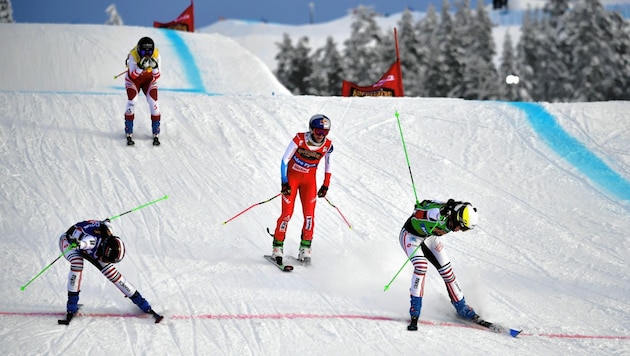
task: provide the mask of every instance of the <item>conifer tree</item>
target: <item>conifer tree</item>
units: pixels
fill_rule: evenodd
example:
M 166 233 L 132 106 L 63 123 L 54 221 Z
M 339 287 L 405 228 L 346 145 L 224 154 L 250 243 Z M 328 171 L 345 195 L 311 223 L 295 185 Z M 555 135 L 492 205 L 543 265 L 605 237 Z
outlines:
M 295 86 L 291 83 L 290 79 L 291 73 L 293 70 L 292 66 L 295 50 L 290 37 L 288 33 L 283 33 L 283 41 L 280 43 L 276 43 L 279 50 L 275 57 L 277 65 L 277 67 L 274 73 L 279 82 L 286 87 L 289 91 L 293 92 Z
M 351 26 L 351 33 L 349 38 L 344 42 L 345 48 L 343 52 L 344 64 L 344 70 L 347 76 L 347 80 L 354 82 L 360 85 L 370 85 L 382 75 L 375 70 L 374 61 L 377 57 L 376 49 L 381 40 L 380 28 L 375 20 L 376 14 L 372 8 L 364 6 L 356 7 Z
M 342 82 L 344 78 L 343 64 L 341 55 L 337 49 L 337 45 L 332 37 L 328 35 L 324 47 L 316 50 L 312 58 L 313 68 L 313 72 L 309 81 L 310 85 L 306 92 L 311 95 L 338 96 L 341 92 Z
M 292 92 L 295 94 L 302 95 L 307 94 L 307 90 L 313 69 L 310 53 L 311 50 L 308 43 L 309 42 L 308 37 L 304 36 L 297 41 L 294 55 L 291 58 L 290 70 L 288 79 L 293 88 Z
M 427 48 L 424 44 L 420 43 L 418 34 L 414 20 L 413 15 L 408 8 L 403 13 L 397 28 L 401 66 L 405 96 L 420 96 L 422 93 L 422 82 L 424 79 L 423 75 L 426 70 L 426 66 Z
M 503 45 L 503 49 L 500 61 L 499 73 L 500 85 L 499 84 L 500 93 L 499 98 L 503 100 L 512 101 L 521 101 L 522 97 L 519 93 L 519 83 L 514 81 L 518 76 L 513 45 L 509 31 L 505 35 Z M 510 76 L 510 82 L 505 81 Z
M 11 2 L 10 0 L 0 0 L 0 23 L 13 23 L 14 21 L 13 16 L 13 12 Z
M 124 24 L 122 19 L 117 10 L 115 4 L 111 4 L 106 8 L 105 12 L 108 13 L 109 17 L 108 21 L 104 24 L 109 25 L 114 25 L 121 26 Z

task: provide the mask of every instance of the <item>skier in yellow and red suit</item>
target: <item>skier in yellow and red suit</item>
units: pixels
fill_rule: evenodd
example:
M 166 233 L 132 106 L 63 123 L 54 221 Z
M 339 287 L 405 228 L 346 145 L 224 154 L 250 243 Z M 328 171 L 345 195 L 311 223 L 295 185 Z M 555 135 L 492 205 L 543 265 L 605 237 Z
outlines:
M 138 94 L 140 90 L 144 93 L 150 110 L 151 116 L 153 140 L 153 145 L 161 145 L 159 140 L 161 115 L 158 100 L 158 89 L 157 80 L 161 77 L 160 64 L 160 56 L 153 40 L 148 37 L 142 37 L 138 42 L 137 46 L 132 49 L 128 55 L 126 62 L 128 69 L 125 79 L 125 85 L 127 96 L 127 103 L 125 111 L 125 132 L 128 145 L 134 145 L 133 134 L 133 130 L 135 114 L 135 106 L 138 98 Z

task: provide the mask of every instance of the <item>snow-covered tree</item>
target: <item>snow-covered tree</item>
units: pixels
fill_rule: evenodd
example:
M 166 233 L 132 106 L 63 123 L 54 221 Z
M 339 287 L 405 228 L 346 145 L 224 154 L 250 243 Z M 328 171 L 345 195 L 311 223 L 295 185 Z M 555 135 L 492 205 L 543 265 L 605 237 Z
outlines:
M 324 47 L 316 50 L 312 58 L 313 68 L 313 72 L 309 81 L 310 84 L 307 93 L 312 95 L 333 96 L 337 96 L 341 94 L 342 82 L 344 79 L 343 60 L 335 42 L 332 36 L 328 36 Z
M 461 69 L 461 64 L 458 60 L 456 45 L 458 41 L 455 37 L 453 19 L 450 10 L 450 6 L 448 0 L 443 0 L 438 29 L 435 34 L 437 47 L 435 49 L 436 53 L 429 64 L 426 82 L 428 86 L 427 95 L 431 97 L 447 97 L 450 91 L 455 87 L 455 83 L 461 78 L 462 74 Z
M 426 63 L 428 46 L 420 42 L 412 12 L 408 9 L 406 9 L 398 23 L 397 31 L 398 33 L 399 49 L 401 62 L 401 67 L 405 96 L 418 96 L 422 95 L 424 76 L 426 69 Z
M 418 37 L 418 41 L 422 47 L 426 55 L 426 57 L 419 63 L 417 75 L 420 81 L 420 82 L 416 84 L 418 87 L 418 96 L 429 96 L 429 90 L 430 84 L 429 79 L 429 65 L 437 60 L 437 56 L 439 43 L 437 33 L 439 26 L 439 18 L 434 6 L 430 5 L 427 9 L 425 16 L 416 23 L 415 30 Z
M 613 81 L 609 90 L 609 95 L 608 100 L 630 100 L 630 24 L 617 12 L 608 12 L 611 28 L 611 32 L 615 33 L 611 39 L 609 44 L 615 55 L 615 70 L 611 74 Z
M 454 47 L 457 48 L 455 55 L 460 66 L 461 77 L 454 84 L 453 88 L 447 96 L 469 99 L 496 99 L 498 95 L 498 80 L 495 66 L 493 61 L 495 44 L 492 34 L 492 26 L 482 1 L 477 6 L 477 13 L 473 16 L 468 0 L 464 0 L 459 6 L 455 14 L 454 29 L 458 41 Z
M 105 11 L 109 16 L 109 18 L 105 24 L 108 25 L 116 25 L 120 26 L 123 25 L 123 21 L 121 17 L 117 11 L 115 4 L 112 4 L 107 7 Z
M 380 37 L 380 41 L 376 44 L 373 65 L 373 70 L 372 74 L 373 78 L 371 84 L 380 79 L 385 72 L 389 69 L 396 59 L 394 32 L 394 28 L 388 28 L 386 32 Z
M 475 35 L 475 38 L 470 45 L 468 53 L 475 59 L 467 64 L 465 69 L 464 80 L 471 85 L 467 87 L 467 94 L 469 98 L 480 100 L 486 100 L 497 99 L 499 94 L 499 86 L 500 82 L 494 62 L 494 58 L 496 53 L 495 48 L 496 46 L 492 32 L 492 23 L 482 0 L 478 0 L 476 7 L 476 11 L 472 25 L 472 31 Z
M 517 55 L 520 71 L 520 84 L 534 101 L 540 101 L 549 100 L 549 88 L 551 84 L 549 80 L 557 77 L 554 73 L 550 73 L 550 69 L 555 67 L 554 62 L 557 58 L 553 57 L 555 45 L 554 41 L 550 41 L 550 36 L 542 36 L 542 30 L 544 28 L 544 22 L 539 19 L 539 12 L 526 11 L 521 28 L 521 35 L 517 48 Z M 547 79 L 545 76 L 551 76 Z
M 519 85 L 520 80 L 518 71 L 516 66 L 515 55 L 512 40 L 509 31 L 506 32 L 503 44 L 503 49 L 500 60 L 500 66 L 498 72 L 500 82 L 499 89 L 500 94 L 499 98 L 503 100 L 514 101 L 520 101 L 523 99 L 520 94 Z M 505 81 L 509 77 L 511 81 Z M 518 81 L 514 81 L 518 78 Z
M 0 23 L 12 23 L 14 22 L 11 1 L 9 0 L 0 0 Z
M 614 49 L 611 45 L 618 34 L 610 18 L 600 2 L 596 0 L 580 0 L 575 3 L 575 7 L 564 18 L 566 30 L 566 36 L 563 40 L 565 44 L 564 48 L 571 48 L 572 60 L 570 70 L 573 75 L 573 90 L 570 101 L 603 101 L 614 98 L 615 77 L 623 73 L 619 63 L 628 64 L 618 61 L 618 56 Z
M 295 52 L 291 59 L 289 77 L 289 81 L 293 88 L 292 92 L 295 94 L 302 95 L 307 94 L 307 89 L 309 85 L 309 80 L 313 71 L 312 61 L 310 55 L 311 50 L 308 44 L 309 38 L 304 36 L 298 40 L 295 48 Z
M 277 68 L 274 73 L 279 82 L 285 86 L 288 90 L 293 91 L 294 88 L 290 82 L 290 76 L 292 69 L 292 64 L 293 60 L 292 58 L 295 54 L 295 50 L 290 37 L 287 33 L 283 33 L 283 41 L 280 43 L 276 43 L 279 51 L 275 57 L 277 65 Z
M 356 8 L 351 26 L 351 32 L 350 36 L 344 43 L 345 47 L 344 56 L 344 70 L 347 76 L 347 80 L 354 82 L 360 85 L 370 85 L 382 75 L 375 67 L 375 59 L 379 57 L 376 52 L 377 48 L 381 41 L 381 31 L 375 19 L 376 13 L 372 8 L 364 6 L 360 6 Z

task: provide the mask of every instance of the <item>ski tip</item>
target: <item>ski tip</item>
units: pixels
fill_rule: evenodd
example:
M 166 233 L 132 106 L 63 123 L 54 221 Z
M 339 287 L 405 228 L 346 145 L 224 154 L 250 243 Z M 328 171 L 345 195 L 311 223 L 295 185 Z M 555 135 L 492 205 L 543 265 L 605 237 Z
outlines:
M 288 272 L 289 272 L 293 270 L 293 266 L 289 265 L 284 265 L 283 271 Z
M 517 337 L 522 331 L 523 330 L 509 329 L 509 332 L 510 336 L 515 337 Z

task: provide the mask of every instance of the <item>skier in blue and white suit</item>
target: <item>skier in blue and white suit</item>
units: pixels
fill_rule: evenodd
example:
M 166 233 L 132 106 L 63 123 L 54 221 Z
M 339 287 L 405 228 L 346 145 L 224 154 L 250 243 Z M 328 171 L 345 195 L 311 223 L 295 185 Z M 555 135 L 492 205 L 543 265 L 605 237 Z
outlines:
M 117 269 L 114 264 L 119 262 L 125 257 L 125 247 L 123 241 L 118 237 L 113 235 L 110 221 L 106 219 L 105 221 L 95 220 L 82 221 L 75 224 L 59 237 L 59 247 L 62 253 L 69 249 L 64 256 L 70 263 L 70 269 L 67 286 L 68 293 L 67 308 L 67 313 L 73 315 L 77 312 L 84 262 L 86 260 L 99 269 L 104 276 L 111 282 L 127 297 L 144 312 L 151 314 L 158 322 L 163 318 L 154 311 L 150 305 L 137 290 Z M 70 248 L 73 243 L 75 247 Z

